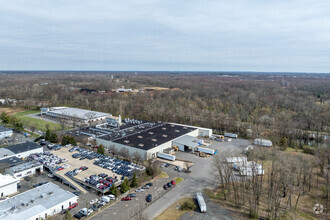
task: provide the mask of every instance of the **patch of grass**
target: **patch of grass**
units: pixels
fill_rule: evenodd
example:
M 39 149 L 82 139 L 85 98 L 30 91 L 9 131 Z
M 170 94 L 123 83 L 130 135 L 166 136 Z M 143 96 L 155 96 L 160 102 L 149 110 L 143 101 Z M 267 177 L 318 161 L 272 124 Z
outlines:
M 159 176 L 161 178 L 169 178 L 168 174 L 165 172 L 163 170 Z
M 190 212 L 187 210 L 182 210 L 177 208 L 179 203 L 181 207 L 183 205 L 181 204 L 193 202 L 192 198 L 184 198 L 179 200 L 172 205 L 166 210 L 154 219 L 157 220 L 169 220 L 167 219 L 175 220 L 179 220 L 181 217 L 183 215 L 188 212 Z
M 214 192 L 213 190 L 209 190 L 208 189 L 204 190 L 204 192 L 209 198 L 217 200 L 221 200 L 223 199 L 223 195 L 220 193 Z
M 28 126 L 33 125 L 37 128 L 36 129 L 43 131 L 46 131 L 46 126 L 48 123 L 50 130 L 61 130 L 61 126 L 58 124 L 46 121 L 39 119 L 34 118 L 27 116 L 19 116 L 16 118 L 19 118 L 24 125 L 24 126 Z
M 23 112 L 18 112 L 14 114 L 14 115 L 18 117 L 21 116 L 32 114 L 40 113 L 40 111 L 21 111 Z
M 175 180 L 176 184 L 177 184 L 181 183 L 184 179 L 181 177 L 176 177 Z

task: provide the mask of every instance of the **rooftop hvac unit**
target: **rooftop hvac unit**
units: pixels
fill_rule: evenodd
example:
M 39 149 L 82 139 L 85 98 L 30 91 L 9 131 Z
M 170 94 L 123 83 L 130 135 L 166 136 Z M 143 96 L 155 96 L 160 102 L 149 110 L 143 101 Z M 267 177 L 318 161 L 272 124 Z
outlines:
M 165 127 L 163 127 L 162 130 L 167 130 L 167 128 Z
M 181 131 L 179 130 L 175 130 L 175 132 L 179 133 Z
M 137 136 L 137 138 L 142 139 L 144 137 L 140 135 L 141 136 Z
M 167 135 L 165 134 L 163 134 L 162 137 L 167 137 Z
M 145 145 L 141 143 L 137 145 L 140 147 L 143 147 Z
M 35 201 L 35 199 L 33 197 L 30 201 L 32 202 L 30 203 L 34 203 Z
M 156 139 L 152 139 L 153 142 L 156 142 L 158 140 Z
M 53 195 L 53 191 L 49 191 L 49 195 Z

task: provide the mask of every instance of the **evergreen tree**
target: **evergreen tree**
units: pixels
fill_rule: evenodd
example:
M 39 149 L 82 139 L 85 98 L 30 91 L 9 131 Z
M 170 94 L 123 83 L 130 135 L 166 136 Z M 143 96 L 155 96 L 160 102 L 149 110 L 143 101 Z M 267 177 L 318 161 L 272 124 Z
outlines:
M 126 177 L 123 183 L 122 182 L 120 189 L 121 193 L 124 193 L 128 191 L 129 189 L 129 185 L 128 180 Z
M 101 146 L 100 144 L 97 150 L 97 153 L 104 155 L 105 151 L 104 147 L 101 143 Z
M 72 220 L 73 218 L 70 212 L 67 210 L 64 217 L 64 220 Z
M 133 188 L 137 186 L 137 180 L 136 173 L 134 173 L 133 176 L 131 183 L 130 187 L 131 186 Z
M 4 112 L 2 112 L 0 118 L 4 124 L 9 124 L 9 122 L 10 118 L 8 114 Z
M 112 194 L 116 196 L 118 192 L 117 190 L 117 186 L 116 188 L 115 184 L 112 184 L 110 188 L 110 194 Z

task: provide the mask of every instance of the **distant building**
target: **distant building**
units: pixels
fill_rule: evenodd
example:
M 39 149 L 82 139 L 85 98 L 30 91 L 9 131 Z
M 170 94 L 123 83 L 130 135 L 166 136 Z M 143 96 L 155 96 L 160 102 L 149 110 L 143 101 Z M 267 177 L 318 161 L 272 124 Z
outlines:
M 13 134 L 13 130 L 2 126 L 0 124 L 0 140 L 4 138 L 7 138 L 12 136 Z
M 22 220 L 20 219 L 31 220 L 46 219 L 50 216 L 52 216 L 59 213 L 63 210 L 69 208 L 69 206 L 76 202 L 79 197 L 68 191 L 64 190 L 58 186 L 50 182 L 46 184 L 39 186 L 35 188 L 19 194 L 4 201 L 0 202 L 0 219 L 9 220 Z
M 81 109 L 77 108 L 61 107 L 53 107 L 51 108 L 41 108 L 41 115 L 45 115 L 51 117 L 59 119 L 74 120 L 78 122 L 85 123 L 91 122 L 102 121 L 106 119 L 106 117 L 111 117 L 112 115 L 108 113 L 99 112 L 88 110 Z
M 13 194 L 17 192 L 17 183 L 19 183 L 19 180 L 10 175 L 4 175 L 0 173 L 0 197 L 2 197 Z M 1 218 L 1 208 L 0 210 L 0 220 Z M 1 201 L 0 203 L 1 205 Z
M 0 161 L 4 159 L 12 157 L 25 158 L 29 156 L 30 154 L 35 153 L 42 153 L 43 151 L 43 147 L 35 143 L 31 142 L 27 142 L 23 143 L 10 146 L 0 148 Z
M 264 139 L 260 139 L 258 138 L 254 140 L 254 144 L 257 145 L 268 147 L 271 147 L 272 145 L 272 141 Z

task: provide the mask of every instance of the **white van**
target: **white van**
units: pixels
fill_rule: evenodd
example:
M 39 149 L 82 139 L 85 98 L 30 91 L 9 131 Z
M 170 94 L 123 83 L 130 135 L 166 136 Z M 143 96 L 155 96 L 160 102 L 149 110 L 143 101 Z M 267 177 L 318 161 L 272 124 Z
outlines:
M 103 201 L 107 203 L 110 202 L 110 198 L 106 196 L 102 196 L 104 197 L 101 197 L 101 201 Z
M 79 212 L 85 216 L 89 215 L 88 214 L 88 209 L 86 208 L 84 208 L 79 211 Z

